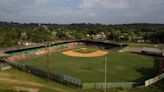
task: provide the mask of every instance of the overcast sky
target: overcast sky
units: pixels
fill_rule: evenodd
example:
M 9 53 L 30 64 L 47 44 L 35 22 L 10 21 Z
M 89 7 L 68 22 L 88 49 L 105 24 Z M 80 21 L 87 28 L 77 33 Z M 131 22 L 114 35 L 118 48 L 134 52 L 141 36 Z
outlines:
M 25 23 L 35 22 L 46 23 L 60 23 L 64 24 L 75 23 L 84 23 L 82 22 L 89 23 L 95 23 L 112 24 L 133 23 L 164 23 L 164 0 L 0 0 L 0 21 L 9 21 Z

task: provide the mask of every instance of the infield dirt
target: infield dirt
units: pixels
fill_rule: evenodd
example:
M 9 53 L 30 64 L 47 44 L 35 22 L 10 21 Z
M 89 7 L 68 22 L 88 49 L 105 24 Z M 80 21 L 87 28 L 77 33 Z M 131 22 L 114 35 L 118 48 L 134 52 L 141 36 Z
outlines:
M 97 50 L 95 52 L 89 53 L 83 53 L 77 52 L 70 50 L 72 51 L 68 51 L 62 52 L 64 55 L 78 57 L 94 57 L 103 56 L 109 53 L 107 51 Z M 86 49 L 85 48 L 85 50 L 86 50 Z

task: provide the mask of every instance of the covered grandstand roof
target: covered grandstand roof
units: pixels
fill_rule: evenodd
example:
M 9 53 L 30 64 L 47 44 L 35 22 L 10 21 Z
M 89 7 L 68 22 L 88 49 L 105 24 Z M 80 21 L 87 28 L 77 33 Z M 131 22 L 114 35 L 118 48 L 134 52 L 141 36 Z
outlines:
M 4 52 L 17 51 L 17 50 L 26 50 L 26 49 L 32 49 L 32 48 L 40 48 L 40 47 L 45 47 L 45 46 L 48 46 L 48 44 L 55 45 L 55 44 L 69 43 L 69 42 L 74 42 L 75 40 L 67 40 L 67 41 L 62 41 L 62 40 L 61 41 L 52 42 L 50 43 L 50 42 L 47 42 L 47 43 L 39 43 L 35 45 L 25 46 L 24 47 L 8 47 L 8 48 L 4 48 L 0 50 Z M 77 40 L 76 41 L 77 41 Z
M 83 40 L 85 41 L 98 42 L 102 42 L 103 43 L 116 45 L 122 46 L 123 45 L 127 45 L 127 43 L 123 42 L 114 41 L 108 40 Z
M 85 41 L 89 42 L 93 42 L 102 43 L 116 45 L 120 46 L 127 45 L 126 43 L 113 41 L 105 40 L 58 40 L 60 41 L 50 42 L 44 43 L 40 43 L 36 45 L 29 46 L 23 47 L 12 47 L 0 49 L 4 52 L 17 51 L 29 49 L 36 48 L 44 47 L 49 44 L 52 45 L 60 44 L 74 42 L 87 42 Z

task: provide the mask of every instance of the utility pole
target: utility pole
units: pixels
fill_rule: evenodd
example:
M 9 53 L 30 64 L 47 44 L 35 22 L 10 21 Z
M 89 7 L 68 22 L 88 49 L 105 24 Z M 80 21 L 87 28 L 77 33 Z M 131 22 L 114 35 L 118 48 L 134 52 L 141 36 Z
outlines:
M 105 56 L 105 62 L 104 67 L 105 65 L 104 69 L 105 73 L 104 74 L 104 82 L 105 86 L 104 87 L 104 92 L 107 92 L 107 86 L 106 88 L 107 84 L 107 56 Z

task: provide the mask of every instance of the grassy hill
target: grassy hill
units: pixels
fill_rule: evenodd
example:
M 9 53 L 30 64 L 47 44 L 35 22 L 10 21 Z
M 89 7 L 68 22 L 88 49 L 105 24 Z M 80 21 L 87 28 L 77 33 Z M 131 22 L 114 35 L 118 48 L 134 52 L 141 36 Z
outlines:
M 11 80 L 17 80 L 21 82 L 4 81 L 0 81 L 0 92 L 16 92 L 13 90 L 13 86 L 29 87 L 33 87 L 38 88 L 41 90 L 38 92 L 103 92 L 103 90 L 96 90 L 92 89 L 88 90 L 78 89 L 70 88 L 60 84 L 53 82 L 49 82 L 45 79 L 44 79 L 37 77 L 33 76 L 33 75 L 22 72 L 14 69 L 9 69 L 11 70 L 4 71 L 0 71 L 0 79 L 3 78 L 7 78 Z M 163 92 L 164 90 L 164 80 L 162 80 L 162 81 L 151 86 L 146 88 L 143 87 L 143 88 L 124 89 L 118 88 L 120 89 L 108 89 L 107 92 Z M 25 84 L 22 82 L 27 82 L 27 81 L 31 83 L 36 83 L 44 86 L 41 87 L 39 86 L 34 85 L 36 86 L 29 84 Z

